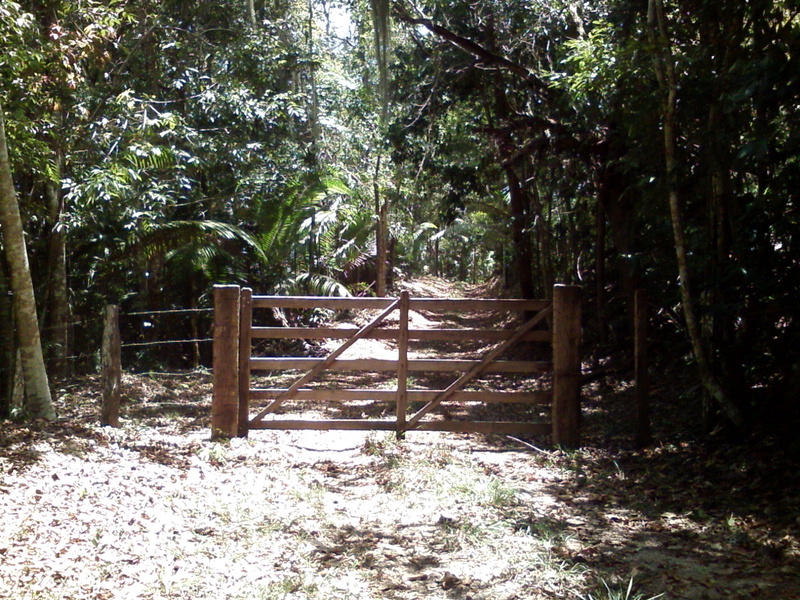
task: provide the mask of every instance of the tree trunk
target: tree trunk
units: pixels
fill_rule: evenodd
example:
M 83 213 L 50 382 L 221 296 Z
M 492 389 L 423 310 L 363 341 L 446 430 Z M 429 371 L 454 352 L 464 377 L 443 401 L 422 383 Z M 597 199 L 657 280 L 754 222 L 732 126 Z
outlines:
M 246 0 L 246 4 L 248 16 L 249 25 L 254 31 L 257 27 L 257 20 L 254 0 Z
M 704 298 L 706 306 L 718 306 L 727 304 L 726 291 L 721 282 L 725 281 L 726 274 L 731 272 L 737 260 L 731 225 L 734 202 L 733 184 L 730 174 L 733 169 L 733 154 L 727 141 L 720 138 L 719 132 L 728 131 L 720 101 L 714 101 L 709 110 L 707 153 L 709 176 L 708 229 L 710 235 L 707 280 L 717 284 L 708 287 Z M 719 363 L 718 371 L 727 383 L 732 396 L 738 402 L 744 401 L 750 389 L 745 376 L 746 371 L 743 367 L 744 349 L 736 344 L 736 315 L 734 311 L 712 310 L 704 325 L 703 332 L 716 352 L 716 359 Z
M 522 298 L 534 298 L 536 294 L 532 274 L 532 253 L 528 223 L 528 214 L 525 195 L 518 177 L 512 164 L 504 167 L 509 188 L 511 227 L 513 244 L 515 249 L 514 258 L 516 271 L 520 288 Z
M 190 273 L 189 284 L 189 308 L 193 310 L 190 314 L 190 328 L 191 336 L 194 341 L 192 343 L 192 368 L 196 370 L 200 367 L 202 358 L 199 342 L 200 336 L 198 324 L 196 280 L 196 275 L 194 271 Z
M 16 322 L 16 330 L 25 383 L 27 410 L 31 418 L 51 419 L 55 418 L 43 356 L 33 284 L 29 267 L 21 216 L 15 190 L 13 184 L 6 140 L 3 109 L 0 104 L 0 225 L 3 237 L 3 248 L 9 269 L 9 277 L 13 293 Z
M 615 126 L 611 124 L 609 133 L 611 147 L 604 159 L 599 176 L 598 193 L 598 210 L 603 212 L 597 215 L 598 231 L 602 220 L 604 233 L 612 244 L 613 250 L 607 257 L 614 269 L 628 317 L 626 331 L 612 331 L 606 328 L 606 334 L 612 334 L 612 338 L 617 334 L 632 336 L 634 328 L 633 316 L 634 312 L 634 297 L 636 289 L 640 286 L 634 262 L 630 259 L 638 250 L 633 242 L 633 229 L 632 224 L 635 212 L 635 201 L 627 187 L 626 176 L 617 169 L 616 164 L 622 154 L 622 150 L 614 146 Z
M 698 367 L 701 382 L 706 392 L 717 402 L 731 422 L 739 429 L 744 428 L 744 420 L 738 408 L 713 372 L 707 350 L 702 339 L 690 286 L 688 258 L 677 183 L 677 147 L 675 111 L 677 102 L 678 85 L 674 62 L 668 37 L 662 0 L 649 0 L 648 19 L 649 31 L 652 46 L 656 49 L 655 64 L 657 78 L 664 94 L 663 105 L 663 133 L 669 208 L 672 225 L 683 312 L 687 330 Z
M 539 248 L 540 266 L 539 272 L 541 281 L 540 285 L 541 297 L 550 297 L 554 286 L 556 282 L 555 275 L 556 262 L 559 250 L 553 248 L 554 241 L 557 247 L 558 242 L 553 235 L 551 227 L 553 221 L 552 217 L 553 197 L 552 190 L 548 190 L 546 198 L 541 197 L 538 186 L 532 185 L 532 200 L 533 218 L 536 222 L 535 233 Z M 543 200 L 548 204 L 546 210 Z
M 376 295 L 382 297 L 386 295 L 387 291 L 386 287 L 387 281 L 387 239 L 388 227 L 387 223 L 388 215 L 388 199 L 382 198 L 379 180 L 380 175 L 381 157 L 380 149 L 376 161 L 373 183 L 374 200 L 377 219 L 376 228 Z
M 51 375 L 57 379 L 65 379 L 68 375 L 68 356 L 69 352 L 68 339 L 69 298 L 67 280 L 66 257 L 66 232 L 63 226 L 63 196 L 60 189 L 60 180 L 63 157 L 60 150 L 56 150 L 56 165 L 57 181 L 49 181 L 46 186 L 46 195 L 48 206 L 48 275 L 46 299 L 46 310 L 44 338 L 50 360 Z
M 595 295 L 598 338 L 598 343 L 603 347 L 607 342 L 606 294 L 606 253 L 605 249 L 606 239 L 606 222 L 604 201 L 602 195 L 598 194 L 595 216 L 595 272 L 596 284 Z
M 13 341 L 13 322 L 12 297 L 6 272 L 4 261 L 0 255 L 0 419 L 11 417 L 12 396 L 14 379 L 15 349 Z
M 308 49 L 308 54 L 310 58 L 307 68 L 308 83 L 309 89 L 309 115 L 311 142 L 311 148 L 309 152 L 314 155 L 311 158 L 314 166 L 319 165 L 318 146 L 320 137 L 319 114 L 319 105 L 318 90 L 316 82 L 316 61 L 314 41 L 314 4 L 313 0 L 309 0 L 308 5 L 308 10 L 307 29 L 306 33 Z

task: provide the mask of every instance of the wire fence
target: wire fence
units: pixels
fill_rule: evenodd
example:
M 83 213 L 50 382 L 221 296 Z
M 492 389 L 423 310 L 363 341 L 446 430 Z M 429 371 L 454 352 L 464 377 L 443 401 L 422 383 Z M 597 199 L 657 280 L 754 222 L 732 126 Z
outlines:
M 214 341 L 212 337 L 193 337 L 195 338 L 181 339 L 153 340 L 130 342 L 122 342 L 121 348 L 139 348 L 151 346 L 162 346 L 172 344 L 194 344 Z M 135 311 L 124 313 L 120 311 L 120 319 L 127 317 L 170 315 L 186 314 L 190 315 L 197 314 L 208 314 L 213 313 L 213 308 L 190 308 L 188 309 L 170 309 L 154 311 Z
M 210 365 L 211 358 L 212 340 L 211 336 L 213 308 L 171 308 L 156 310 L 135 310 L 127 312 L 120 312 L 120 329 L 123 366 L 127 370 L 145 371 L 193 368 Z
M 174 309 L 120 311 L 121 348 L 123 352 L 123 365 L 126 370 L 137 372 L 151 372 L 155 370 L 184 370 L 188 368 L 201 368 L 210 366 L 212 337 L 210 337 L 213 308 L 180 308 Z M 56 356 L 52 350 L 45 347 L 45 365 L 49 371 L 66 360 L 70 375 L 83 375 L 98 372 L 101 362 L 101 343 L 104 320 L 102 316 L 70 320 L 65 325 L 69 333 L 71 352 L 66 356 Z M 9 354 L 9 360 L 0 361 L 0 383 L 13 379 L 14 359 Z M 194 333 L 201 334 L 182 337 L 173 335 L 180 331 L 192 331 L 185 319 L 201 317 L 202 322 L 196 325 Z M 65 326 L 46 325 L 39 328 L 43 340 L 51 339 L 53 333 Z M 168 323 L 162 320 L 168 316 Z M 161 339 L 161 333 L 167 334 Z

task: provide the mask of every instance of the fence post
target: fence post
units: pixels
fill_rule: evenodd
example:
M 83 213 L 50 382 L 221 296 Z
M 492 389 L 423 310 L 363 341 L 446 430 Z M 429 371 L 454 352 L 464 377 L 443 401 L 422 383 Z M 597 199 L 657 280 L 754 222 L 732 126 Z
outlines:
M 238 431 L 238 394 L 239 390 L 238 371 L 240 311 L 240 287 L 235 285 L 214 285 L 213 364 L 213 380 L 211 434 L 212 439 L 235 437 Z
M 121 388 L 121 342 L 119 326 L 119 307 L 115 305 L 107 305 L 105 311 L 101 355 L 102 395 L 101 424 L 119 428 L 119 411 Z
M 238 389 L 238 424 L 237 437 L 248 437 L 249 427 L 250 373 L 251 343 L 252 339 L 252 289 L 244 288 L 241 293 L 240 312 L 239 340 Z
M 651 431 L 649 397 L 649 382 L 647 348 L 647 328 L 648 314 L 646 292 L 640 289 L 635 292 L 634 320 L 635 324 L 634 335 L 634 361 L 635 383 L 634 391 L 635 405 L 635 441 L 638 447 L 645 447 L 652 442 Z
M 552 410 L 553 432 L 553 444 L 571 448 L 580 446 L 581 341 L 581 289 L 577 286 L 555 285 L 553 296 L 553 400 Z

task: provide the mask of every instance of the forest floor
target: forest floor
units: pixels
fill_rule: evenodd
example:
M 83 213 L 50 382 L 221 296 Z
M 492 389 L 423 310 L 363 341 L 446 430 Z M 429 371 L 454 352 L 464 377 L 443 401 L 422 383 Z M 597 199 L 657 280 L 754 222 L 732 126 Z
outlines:
M 450 599 L 497 600 L 660 598 L 678 600 L 754 599 L 800 600 L 800 497 L 796 452 L 766 435 L 739 445 L 688 437 L 685 422 L 693 413 L 679 393 L 681 377 L 675 373 L 656 373 L 653 416 L 656 444 L 640 451 L 630 445 L 630 382 L 623 378 L 598 380 L 585 386 L 585 447 L 572 452 L 548 448 L 546 440 L 523 440 L 496 435 L 411 432 L 400 442 L 392 434 L 368 432 L 253 431 L 248 438 L 213 443 L 209 438 L 211 379 L 207 372 L 161 375 L 125 375 L 122 426 L 115 429 L 98 426 L 100 386 L 96 377 L 61 385 L 57 397 L 60 419 L 52 423 L 0 423 L 0 600 L 105 599 Z M 451 295 L 457 292 L 432 279 L 415 284 L 414 295 Z M 384 350 L 373 345 L 364 351 L 373 357 Z

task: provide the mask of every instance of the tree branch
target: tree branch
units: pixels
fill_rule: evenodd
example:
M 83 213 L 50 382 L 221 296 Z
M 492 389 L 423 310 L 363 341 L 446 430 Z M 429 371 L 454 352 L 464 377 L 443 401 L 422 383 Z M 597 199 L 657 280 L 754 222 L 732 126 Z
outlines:
M 419 25 L 461 50 L 473 56 L 484 66 L 508 71 L 524 79 L 535 91 L 541 100 L 549 100 L 551 96 L 550 86 L 524 66 L 491 51 L 483 46 L 456 33 L 424 17 L 415 17 L 410 14 L 405 6 L 399 2 L 394 2 L 393 7 L 393 15 L 400 20 L 411 25 Z

